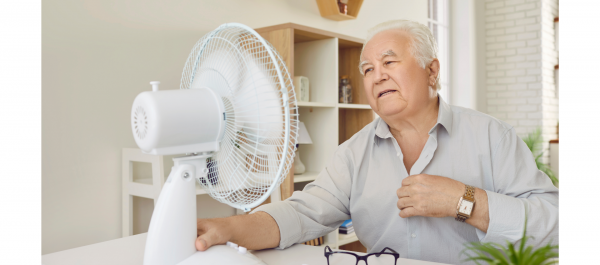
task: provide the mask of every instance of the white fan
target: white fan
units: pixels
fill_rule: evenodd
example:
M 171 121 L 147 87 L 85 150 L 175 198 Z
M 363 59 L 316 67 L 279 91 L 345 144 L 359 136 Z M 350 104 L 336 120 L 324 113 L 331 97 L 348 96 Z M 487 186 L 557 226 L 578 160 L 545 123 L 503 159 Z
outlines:
M 237 23 L 228 23 L 207 34 L 197 42 L 187 60 L 182 77 L 180 90 L 158 91 L 157 87 L 137 95 L 132 108 L 132 129 L 136 143 L 145 153 L 162 155 L 187 154 L 174 159 L 175 164 L 161 192 L 153 213 L 146 242 L 144 264 L 177 264 L 195 253 L 196 225 L 195 185 L 196 181 L 216 200 L 246 211 L 259 205 L 278 187 L 287 175 L 292 164 L 298 131 L 298 114 L 293 85 L 285 64 L 273 47 L 251 28 Z

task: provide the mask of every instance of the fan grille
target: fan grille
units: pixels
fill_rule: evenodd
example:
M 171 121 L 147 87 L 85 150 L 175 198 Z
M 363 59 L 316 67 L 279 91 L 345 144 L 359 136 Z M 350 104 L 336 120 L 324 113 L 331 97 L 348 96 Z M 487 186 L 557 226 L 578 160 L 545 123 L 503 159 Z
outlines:
M 142 106 L 138 106 L 135 111 L 134 114 L 134 120 L 133 118 L 135 132 L 139 139 L 144 139 L 148 131 L 148 120 L 146 112 Z
M 291 78 L 284 62 L 274 48 L 251 29 L 233 24 L 225 24 L 205 36 L 196 43 L 185 65 L 180 88 L 187 89 L 206 87 L 211 89 L 222 97 L 226 114 L 226 130 L 220 145 L 220 151 L 213 154 L 208 165 L 208 180 L 200 181 L 200 185 L 214 198 L 222 202 L 238 208 L 247 210 L 251 206 L 256 206 L 265 199 L 272 187 L 278 187 L 288 174 L 293 162 L 298 131 L 298 110 Z

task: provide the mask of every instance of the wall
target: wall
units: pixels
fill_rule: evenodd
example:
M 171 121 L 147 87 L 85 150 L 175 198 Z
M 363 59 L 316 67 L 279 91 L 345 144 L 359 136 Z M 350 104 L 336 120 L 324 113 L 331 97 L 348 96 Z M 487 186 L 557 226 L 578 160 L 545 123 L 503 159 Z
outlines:
M 240 22 L 254 28 L 292 22 L 361 38 L 365 37 L 367 29 L 383 21 L 402 18 L 427 23 L 427 1 L 375 0 L 365 1 L 357 20 L 338 22 L 321 18 L 315 1 L 277 0 L 250 1 L 234 0 L 206 1 L 186 1 L 50 0 L 42 2 L 42 254 L 68 249 L 117 238 L 121 236 L 121 147 L 136 147 L 129 126 L 129 115 L 132 102 L 137 94 L 150 89 L 148 81 L 159 80 L 163 89 L 178 89 L 184 63 L 194 43 L 207 32 L 226 22 Z M 213 203 L 209 197 L 202 197 L 199 203 L 210 212 L 202 212 L 204 217 L 221 216 L 233 211 Z
M 477 49 L 476 56 L 476 78 L 477 90 L 476 103 L 477 101 L 476 109 L 481 112 L 487 113 L 487 80 L 486 57 L 486 40 L 485 35 L 486 27 L 485 18 L 486 20 L 485 8 L 486 2 L 477 0 L 475 0 L 475 20 L 476 24 L 475 27 L 476 45 Z
M 554 75 L 559 72 L 554 70 L 555 65 L 558 65 L 557 39 L 555 37 L 555 29 L 554 18 L 558 16 L 558 0 L 543 0 L 541 8 L 541 33 L 542 63 L 541 67 L 542 85 L 542 107 L 543 119 L 541 124 L 544 141 L 544 145 L 543 150 L 547 150 L 544 160 L 545 163 L 550 163 L 549 140 L 558 139 L 558 134 L 557 129 L 559 110 L 558 111 L 559 102 L 558 85 Z
M 450 70 L 451 77 L 450 104 L 468 108 L 476 109 L 477 103 L 476 69 L 477 47 L 476 48 L 475 14 L 474 9 L 475 5 L 474 0 L 461 0 L 457 1 L 449 1 L 450 9 Z
M 558 101 L 554 83 L 554 66 L 557 62 L 558 57 L 554 47 L 554 36 L 553 19 L 558 13 L 558 0 L 536 0 L 532 1 L 518 0 L 496 0 L 485 2 L 485 18 L 487 89 L 487 113 L 505 121 L 514 126 L 518 134 L 522 136 L 533 131 L 541 126 L 544 143 L 544 150 L 548 149 L 548 141 L 557 137 L 556 130 L 558 115 Z M 543 161 L 547 162 L 547 151 Z
M 487 111 L 487 85 L 486 54 L 485 21 L 486 17 L 485 12 L 485 1 L 473 0 L 455 0 L 449 1 L 450 7 L 450 68 L 451 81 L 450 100 L 451 104 L 477 110 L 486 113 Z

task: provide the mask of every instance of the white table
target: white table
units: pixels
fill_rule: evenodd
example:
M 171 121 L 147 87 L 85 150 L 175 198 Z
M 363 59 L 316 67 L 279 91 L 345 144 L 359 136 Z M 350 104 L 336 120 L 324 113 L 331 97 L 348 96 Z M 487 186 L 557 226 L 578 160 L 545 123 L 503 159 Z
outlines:
M 104 265 L 108 264 L 115 265 L 130 265 L 143 264 L 143 256 L 147 233 L 126 237 L 72 249 L 48 254 L 42 256 L 42 265 Z M 257 251 L 253 251 L 253 254 L 269 265 L 300 265 L 304 264 L 313 265 L 326 265 L 327 261 L 324 255 L 324 246 L 318 247 L 298 244 L 284 250 L 277 250 L 273 249 Z M 400 258 L 397 264 L 408 265 L 438 265 L 442 263 L 436 263 L 416 260 L 412 260 Z

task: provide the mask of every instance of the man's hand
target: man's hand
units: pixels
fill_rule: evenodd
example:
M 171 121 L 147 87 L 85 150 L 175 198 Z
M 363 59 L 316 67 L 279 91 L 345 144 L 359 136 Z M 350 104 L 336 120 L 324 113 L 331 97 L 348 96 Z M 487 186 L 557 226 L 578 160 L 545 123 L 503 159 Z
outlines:
M 448 178 L 439 176 L 423 174 L 409 176 L 402 181 L 402 187 L 397 190 L 397 195 L 399 199 L 396 206 L 401 210 L 399 215 L 403 218 L 414 216 L 439 217 L 456 216 L 456 207 L 460 198 L 464 193 L 465 189 L 465 185 L 458 181 Z
M 197 219 L 197 239 L 195 243 L 196 249 L 203 252 L 213 245 L 224 244 L 229 241 L 245 247 L 249 250 L 255 250 L 278 247 L 280 240 L 280 235 L 279 228 L 275 220 L 266 212 L 261 211 L 251 214 L 238 215 L 225 218 L 205 219 Z
M 229 223 L 225 218 L 220 218 L 216 219 L 197 219 L 197 237 L 195 244 L 197 250 L 202 251 L 206 250 L 211 246 L 221 244 L 225 244 L 231 237 L 230 231 L 232 230 L 227 228 Z

